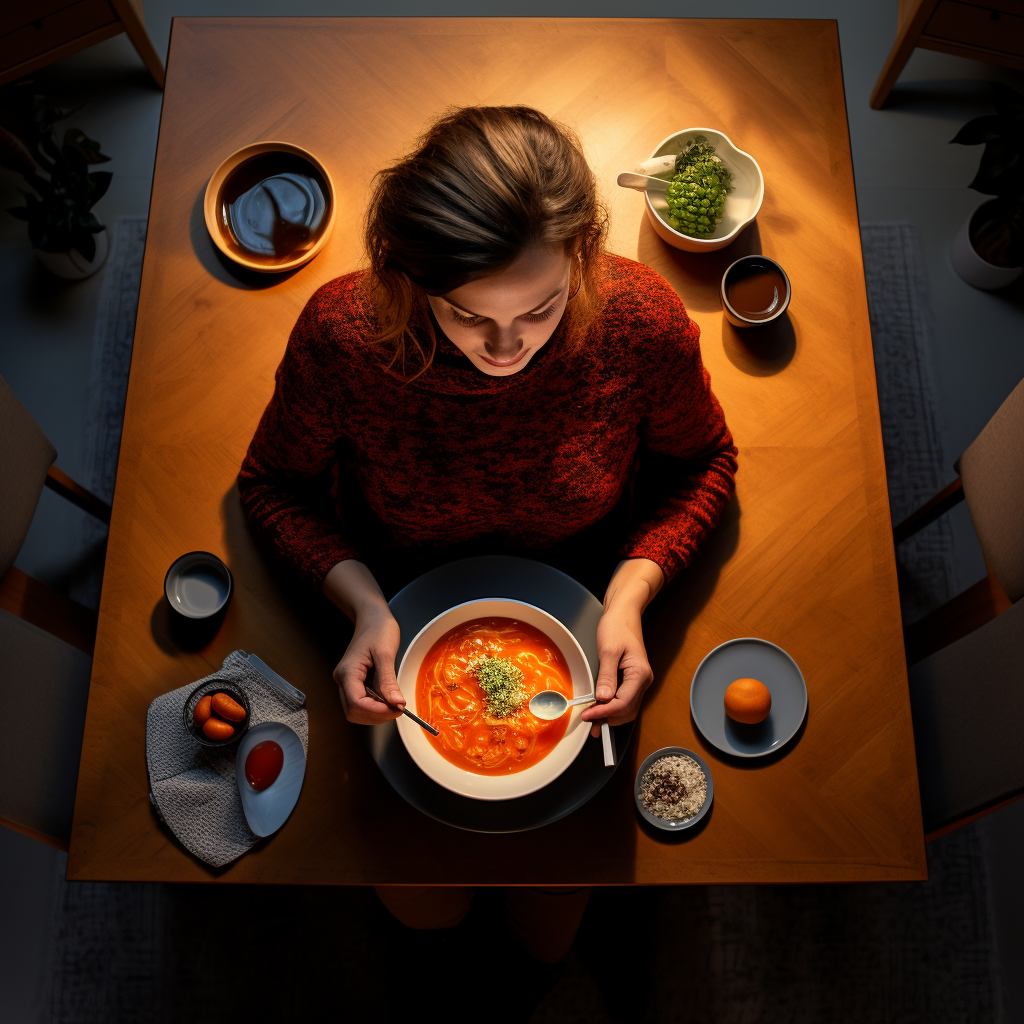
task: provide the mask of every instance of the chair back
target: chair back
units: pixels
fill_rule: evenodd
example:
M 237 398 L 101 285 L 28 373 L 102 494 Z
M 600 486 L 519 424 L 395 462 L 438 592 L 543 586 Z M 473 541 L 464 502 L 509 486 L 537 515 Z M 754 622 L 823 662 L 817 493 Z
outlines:
M 0 819 L 65 847 L 70 837 L 87 703 L 92 658 L 28 622 L 0 609 L 0 694 L 5 720 L 13 724 L 0 745 Z
M 992 573 L 1011 601 L 1016 602 L 1024 595 L 1024 381 L 1021 381 L 958 461 L 966 501 L 986 560 Z
M 30 526 L 49 469 L 56 457 L 57 451 L 4 379 L 0 376 L 0 580 L 4 576 L 16 558 Z
M 958 823 L 1024 792 L 1024 758 L 1021 754 L 1021 735 L 1024 717 L 1024 602 L 1018 602 L 971 634 L 942 649 L 909 669 L 909 684 L 924 829 L 926 835 Z

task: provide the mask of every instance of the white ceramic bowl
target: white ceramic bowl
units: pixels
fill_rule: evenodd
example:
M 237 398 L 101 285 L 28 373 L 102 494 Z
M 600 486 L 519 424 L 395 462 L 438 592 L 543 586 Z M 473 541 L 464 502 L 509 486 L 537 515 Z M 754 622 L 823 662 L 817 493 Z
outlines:
M 708 252 L 728 246 L 756 217 L 762 204 L 764 192 L 763 175 L 757 163 L 751 155 L 737 148 L 724 133 L 708 128 L 690 128 L 670 135 L 661 142 L 648 159 L 671 155 L 678 155 L 695 136 L 703 134 L 714 147 L 717 155 L 732 173 L 733 190 L 729 193 L 723 208 L 723 219 L 710 237 L 700 238 L 689 236 L 673 229 L 664 218 L 669 210 L 663 193 L 647 192 L 645 205 L 648 218 L 657 234 L 669 244 L 679 249 L 692 252 Z
M 558 777 L 576 758 L 588 737 L 590 725 L 581 718 L 583 708 L 578 706 L 567 712 L 570 718 L 566 733 L 552 751 L 539 762 L 519 772 L 502 776 L 482 775 L 463 770 L 447 760 L 433 747 L 423 729 L 403 714 L 397 720 L 399 734 L 412 759 L 429 778 L 450 791 L 479 800 L 506 800 L 525 796 L 542 788 Z M 512 618 L 539 629 L 557 645 L 570 669 L 574 697 L 593 693 L 594 683 L 587 658 L 572 633 L 553 616 L 533 605 L 506 599 L 480 599 L 454 606 L 427 623 L 410 643 L 398 669 L 398 682 L 412 712 L 421 714 L 416 705 L 416 680 L 424 657 L 436 641 L 456 626 L 474 619 L 494 617 Z

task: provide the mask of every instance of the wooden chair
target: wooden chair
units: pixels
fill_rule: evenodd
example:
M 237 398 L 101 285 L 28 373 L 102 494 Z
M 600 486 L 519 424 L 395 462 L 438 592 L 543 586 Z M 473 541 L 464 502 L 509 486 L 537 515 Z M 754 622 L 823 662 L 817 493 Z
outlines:
M 165 68 L 145 28 L 142 0 L 28 0 L 24 2 L 0 5 L 0 84 L 18 79 L 42 67 L 123 32 L 127 34 L 157 86 L 164 88 Z
M 1020 739 L 1024 728 L 1024 601 L 1019 601 L 987 624 L 909 669 L 910 692 L 925 839 L 932 840 L 1024 796 L 1024 748 Z
M 1024 6 L 1018 0 L 899 0 L 896 39 L 870 98 L 870 108 L 881 109 L 915 48 L 919 47 L 1016 68 L 1024 68 Z
M 0 667 L 0 701 L 6 721 L 15 724 L 0 745 L 0 823 L 65 850 L 70 833 L 97 618 L 96 613 L 28 576 L 12 565 L 27 533 L 44 485 L 109 524 L 111 507 L 52 466 L 57 451 L 4 380 L 0 377 Z
M 897 544 L 966 499 L 989 571 L 986 578 L 906 630 L 905 634 L 922 810 L 926 839 L 936 838 L 1024 795 L 1024 757 L 1020 738 L 1024 725 L 1024 562 L 1024 384 L 1022 380 L 955 465 L 959 478 L 893 530 Z
M 962 500 L 966 500 L 982 549 L 989 575 L 905 630 L 905 645 L 908 664 L 914 664 L 984 625 L 1024 596 L 1024 384 L 1022 380 L 953 467 L 961 474 L 953 483 L 894 528 L 894 540 L 898 544 L 938 518 Z

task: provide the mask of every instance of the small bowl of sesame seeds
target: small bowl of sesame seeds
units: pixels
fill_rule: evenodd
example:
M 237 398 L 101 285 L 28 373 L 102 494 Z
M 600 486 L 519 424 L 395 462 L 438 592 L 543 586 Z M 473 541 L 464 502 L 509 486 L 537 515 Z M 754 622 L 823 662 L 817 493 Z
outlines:
M 705 762 L 693 751 L 679 747 L 667 747 L 656 751 L 646 758 L 638 771 L 634 788 L 635 801 L 641 817 L 653 827 L 672 832 L 693 827 L 706 815 L 711 805 L 714 792 L 711 774 Z

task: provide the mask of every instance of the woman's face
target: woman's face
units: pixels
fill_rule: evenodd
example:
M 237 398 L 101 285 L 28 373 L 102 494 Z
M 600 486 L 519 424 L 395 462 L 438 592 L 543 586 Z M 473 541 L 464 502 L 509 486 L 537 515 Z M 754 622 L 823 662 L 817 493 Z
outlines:
M 490 376 L 508 376 L 524 368 L 530 360 L 549 340 L 564 311 L 568 297 L 571 261 L 562 247 L 537 246 L 526 251 L 503 271 L 468 283 L 442 296 L 427 296 L 438 322 L 448 339 L 467 356 L 478 369 Z

